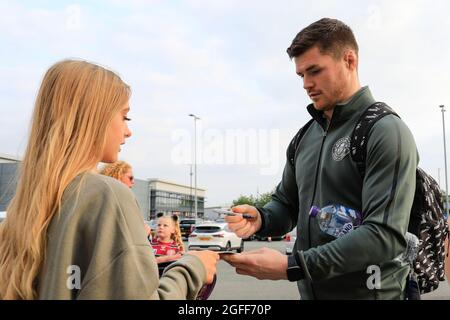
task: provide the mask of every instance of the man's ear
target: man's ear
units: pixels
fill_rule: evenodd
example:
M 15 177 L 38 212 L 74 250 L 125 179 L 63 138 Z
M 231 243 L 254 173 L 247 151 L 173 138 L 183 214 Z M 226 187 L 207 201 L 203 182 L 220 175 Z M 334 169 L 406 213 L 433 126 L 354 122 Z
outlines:
M 347 68 L 348 68 L 353 71 L 353 70 L 357 70 L 358 66 L 358 57 L 355 52 L 355 51 L 350 49 L 346 51 L 344 55 L 344 60 Z

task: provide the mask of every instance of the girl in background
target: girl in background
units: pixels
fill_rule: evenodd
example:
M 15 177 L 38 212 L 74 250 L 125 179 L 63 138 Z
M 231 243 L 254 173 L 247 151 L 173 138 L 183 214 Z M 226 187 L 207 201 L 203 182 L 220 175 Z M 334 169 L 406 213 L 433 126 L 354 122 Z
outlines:
M 158 218 L 156 239 L 151 242 L 156 258 L 158 264 L 171 261 L 178 260 L 185 252 L 184 245 L 182 240 L 181 233 L 178 220 L 178 216 L 173 215 L 171 216 L 162 216 Z
M 165 215 L 159 217 L 157 221 L 157 236 L 151 244 L 153 248 L 157 263 L 158 263 L 159 274 L 161 277 L 170 265 L 181 258 L 185 252 L 180 229 L 178 216 L 176 215 L 169 216 Z M 198 300 L 207 300 L 211 294 L 215 286 L 216 280 L 216 275 L 214 275 L 213 282 L 204 285 L 200 290 L 196 298 Z

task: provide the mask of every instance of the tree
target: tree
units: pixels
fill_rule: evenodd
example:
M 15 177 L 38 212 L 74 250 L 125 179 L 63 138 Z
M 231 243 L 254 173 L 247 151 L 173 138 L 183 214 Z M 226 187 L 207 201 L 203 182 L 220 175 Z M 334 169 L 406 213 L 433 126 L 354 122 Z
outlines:
M 274 191 L 270 192 L 263 193 L 256 197 L 252 195 L 247 196 L 245 195 L 241 195 L 238 199 L 234 200 L 233 201 L 233 206 L 242 205 L 242 204 L 246 204 L 257 207 L 262 207 L 271 201 L 271 197 L 273 193 L 273 192 Z
M 241 205 L 246 204 L 253 206 L 255 206 L 255 200 L 256 200 L 253 196 L 253 195 L 248 196 L 242 195 L 238 198 L 239 199 L 233 200 L 233 206 Z
M 256 206 L 260 207 L 264 207 L 265 205 L 271 201 L 273 192 L 267 192 L 260 195 L 255 202 Z

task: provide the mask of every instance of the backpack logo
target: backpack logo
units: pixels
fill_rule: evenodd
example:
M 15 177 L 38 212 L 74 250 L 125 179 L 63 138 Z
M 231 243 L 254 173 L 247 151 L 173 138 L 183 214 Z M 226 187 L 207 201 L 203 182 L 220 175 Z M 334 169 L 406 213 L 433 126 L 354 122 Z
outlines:
M 334 161 L 340 161 L 344 159 L 350 152 L 350 144 L 351 140 L 348 136 L 338 140 L 334 145 L 332 149 L 332 157 Z

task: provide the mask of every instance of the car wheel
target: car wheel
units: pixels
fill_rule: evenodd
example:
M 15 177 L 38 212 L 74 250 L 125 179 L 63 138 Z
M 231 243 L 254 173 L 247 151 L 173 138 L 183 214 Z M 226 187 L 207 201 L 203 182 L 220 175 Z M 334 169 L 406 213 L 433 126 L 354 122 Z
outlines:
M 245 241 L 241 240 L 241 244 L 239 248 L 237 249 L 237 253 L 240 253 L 244 251 L 244 242 Z
M 231 243 L 229 242 L 228 241 L 225 249 L 225 251 L 230 251 L 231 249 Z

